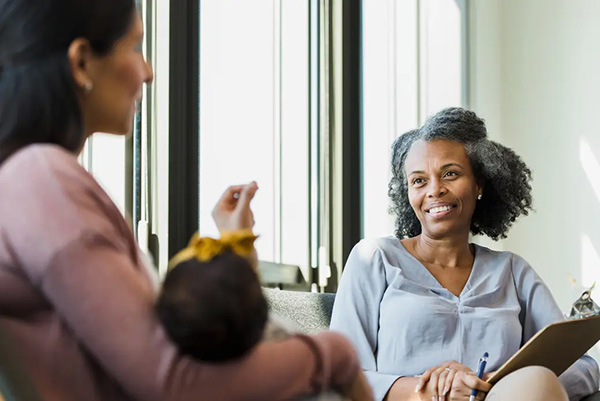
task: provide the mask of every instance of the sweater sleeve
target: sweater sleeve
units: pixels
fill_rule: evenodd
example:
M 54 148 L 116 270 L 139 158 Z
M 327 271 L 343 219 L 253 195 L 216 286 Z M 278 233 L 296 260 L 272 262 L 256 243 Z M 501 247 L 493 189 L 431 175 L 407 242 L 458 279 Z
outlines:
M 549 324 L 564 320 L 564 316 L 547 286 L 528 263 L 518 256 L 513 255 L 513 270 L 521 307 L 520 319 L 523 326 L 523 345 L 539 331 Z M 600 378 L 599 368 L 595 360 L 590 356 L 585 354 L 566 370 L 559 378 L 569 397 L 570 401 L 577 401 L 598 390 Z
M 400 376 L 378 372 L 376 356 L 377 351 L 380 311 L 380 303 L 387 286 L 384 268 L 381 262 L 381 255 L 375 243 L 363 239 L 352 251 L 347 261 L 336 296 L 330 328 L 347 335 L 357 349 L 361 365 L 370 384 L 374 391 L 376 400 L 383 400 L 393 384 Z

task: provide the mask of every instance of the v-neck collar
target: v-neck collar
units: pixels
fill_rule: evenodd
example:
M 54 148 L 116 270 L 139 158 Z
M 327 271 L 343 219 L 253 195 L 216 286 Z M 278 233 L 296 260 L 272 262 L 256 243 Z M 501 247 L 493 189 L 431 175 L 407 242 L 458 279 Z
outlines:
M 461 291 L 461 293 L 457 296 L 441 284 L 437 279 L 422 262 L 409 252 L 400 239 L 397 240 L 401 250 L 420 267 L 431 280 L 437 286 L 455 299 L 460 300 L 463 296 L 467 294 L 471 287 L 471 283 L 478 268 L 478 260 L 479 250 L 477 244 L 469 244 L 473 246 L 474 252 L 474 256 L 473 265 L 471 271 L 467 280 Z

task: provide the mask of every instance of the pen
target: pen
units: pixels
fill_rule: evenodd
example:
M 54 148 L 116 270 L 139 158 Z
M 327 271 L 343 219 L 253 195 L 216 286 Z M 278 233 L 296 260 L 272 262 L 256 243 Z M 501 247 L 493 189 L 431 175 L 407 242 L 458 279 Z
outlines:
M 480 380 L 483 376 L 484 371 L 487 361 L 487 357 L 488 359 L 489 355 L 486 351 L 478 361 L 477 376 Z M 470 396 L 469 401 L 474 401 L 477 393 L 477 389 L 473 389 Z

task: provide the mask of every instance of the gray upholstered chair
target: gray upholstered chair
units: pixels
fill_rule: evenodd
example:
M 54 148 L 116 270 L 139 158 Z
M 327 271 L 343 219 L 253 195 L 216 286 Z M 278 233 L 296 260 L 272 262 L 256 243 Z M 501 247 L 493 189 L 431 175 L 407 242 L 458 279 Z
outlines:
M 271 311 L 295 324 L 302 332 L 309 333 L 314 333 L 328 329 L 331 317 L 335 295 L 330 293 L 315 293 L 295 291 L 287 291 L 276 289 L 265 288 L 264 293 L 268 301 Z
M 307 333 L 314 333 L 328 329 L 331 317 L 335 295 L 331 294 L 315 293 L 295 291 L 287 291 L 265 288 L 264 293 L 268 301 L 269 305 L 271 311 L 291 322 L 301 331 Z M 333 392 L 328 392 L 323 394 L 304 398 L 296 401 L 343 401 L 345 398 Z
M 306 292 L 284 291 L 276 289 L 264 289 L 265 295 L 273 312 L 291 321 L 297 325 L 300 330 L 307 333 L 313 333 L 328 329 L 334 302 L 335 294 L 312 293 Z M 600 401 L 600 391 L 582 400 L 583 401 Z

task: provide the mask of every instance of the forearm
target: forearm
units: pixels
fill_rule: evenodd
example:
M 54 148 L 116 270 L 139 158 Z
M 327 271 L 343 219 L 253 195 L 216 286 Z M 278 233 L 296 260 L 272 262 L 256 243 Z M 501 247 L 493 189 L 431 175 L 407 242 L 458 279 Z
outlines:
M 419 378 L 417 377 L 401 377 L 394 382 L 384 400 L 387 401 L 416 401 L 420 400 L 419 394 L 415 392 L 415 388 L 418 382 Z
M 319 383 L 327 373 L 321 370 L 321 375 L 315 376 L 317 365 L 313 352 L 306 342 L 295 337 L 284 341 L 261 344 L 249 355 L 241 360 L 227 364 L 215 365 L 199 365 L 187 359 L 180 359 L 170 370 L 167 382 L 157 391 L 163 395 L 152 400 L 186 401 L 197 399 L 197 394 L 202 394 L 203 399 L 219 401 L 232 400 L 285 400 L 312 393 L 319 389 Z M 336 378 L 330 376 L 333 381 L 339 381 L 340 365 L 345 362 L 338 359 L 335 363 Z M 327 347 L 338 348 L 326 339 Z M 329 367 L 321 366 L 327 370 L 335 367 L 326 362 Z M 343 382 L 348 383 L 351 379 L 345 378 Z M 330 375 L 335 373 L 330 371 Z
M 567 392 L 570 400 L 578 400 L 598 390 L 600 375 L 597 363 L 589 355 L 584 355 L 570 367 L 561 375 L 559 376 L 559 380 Z

